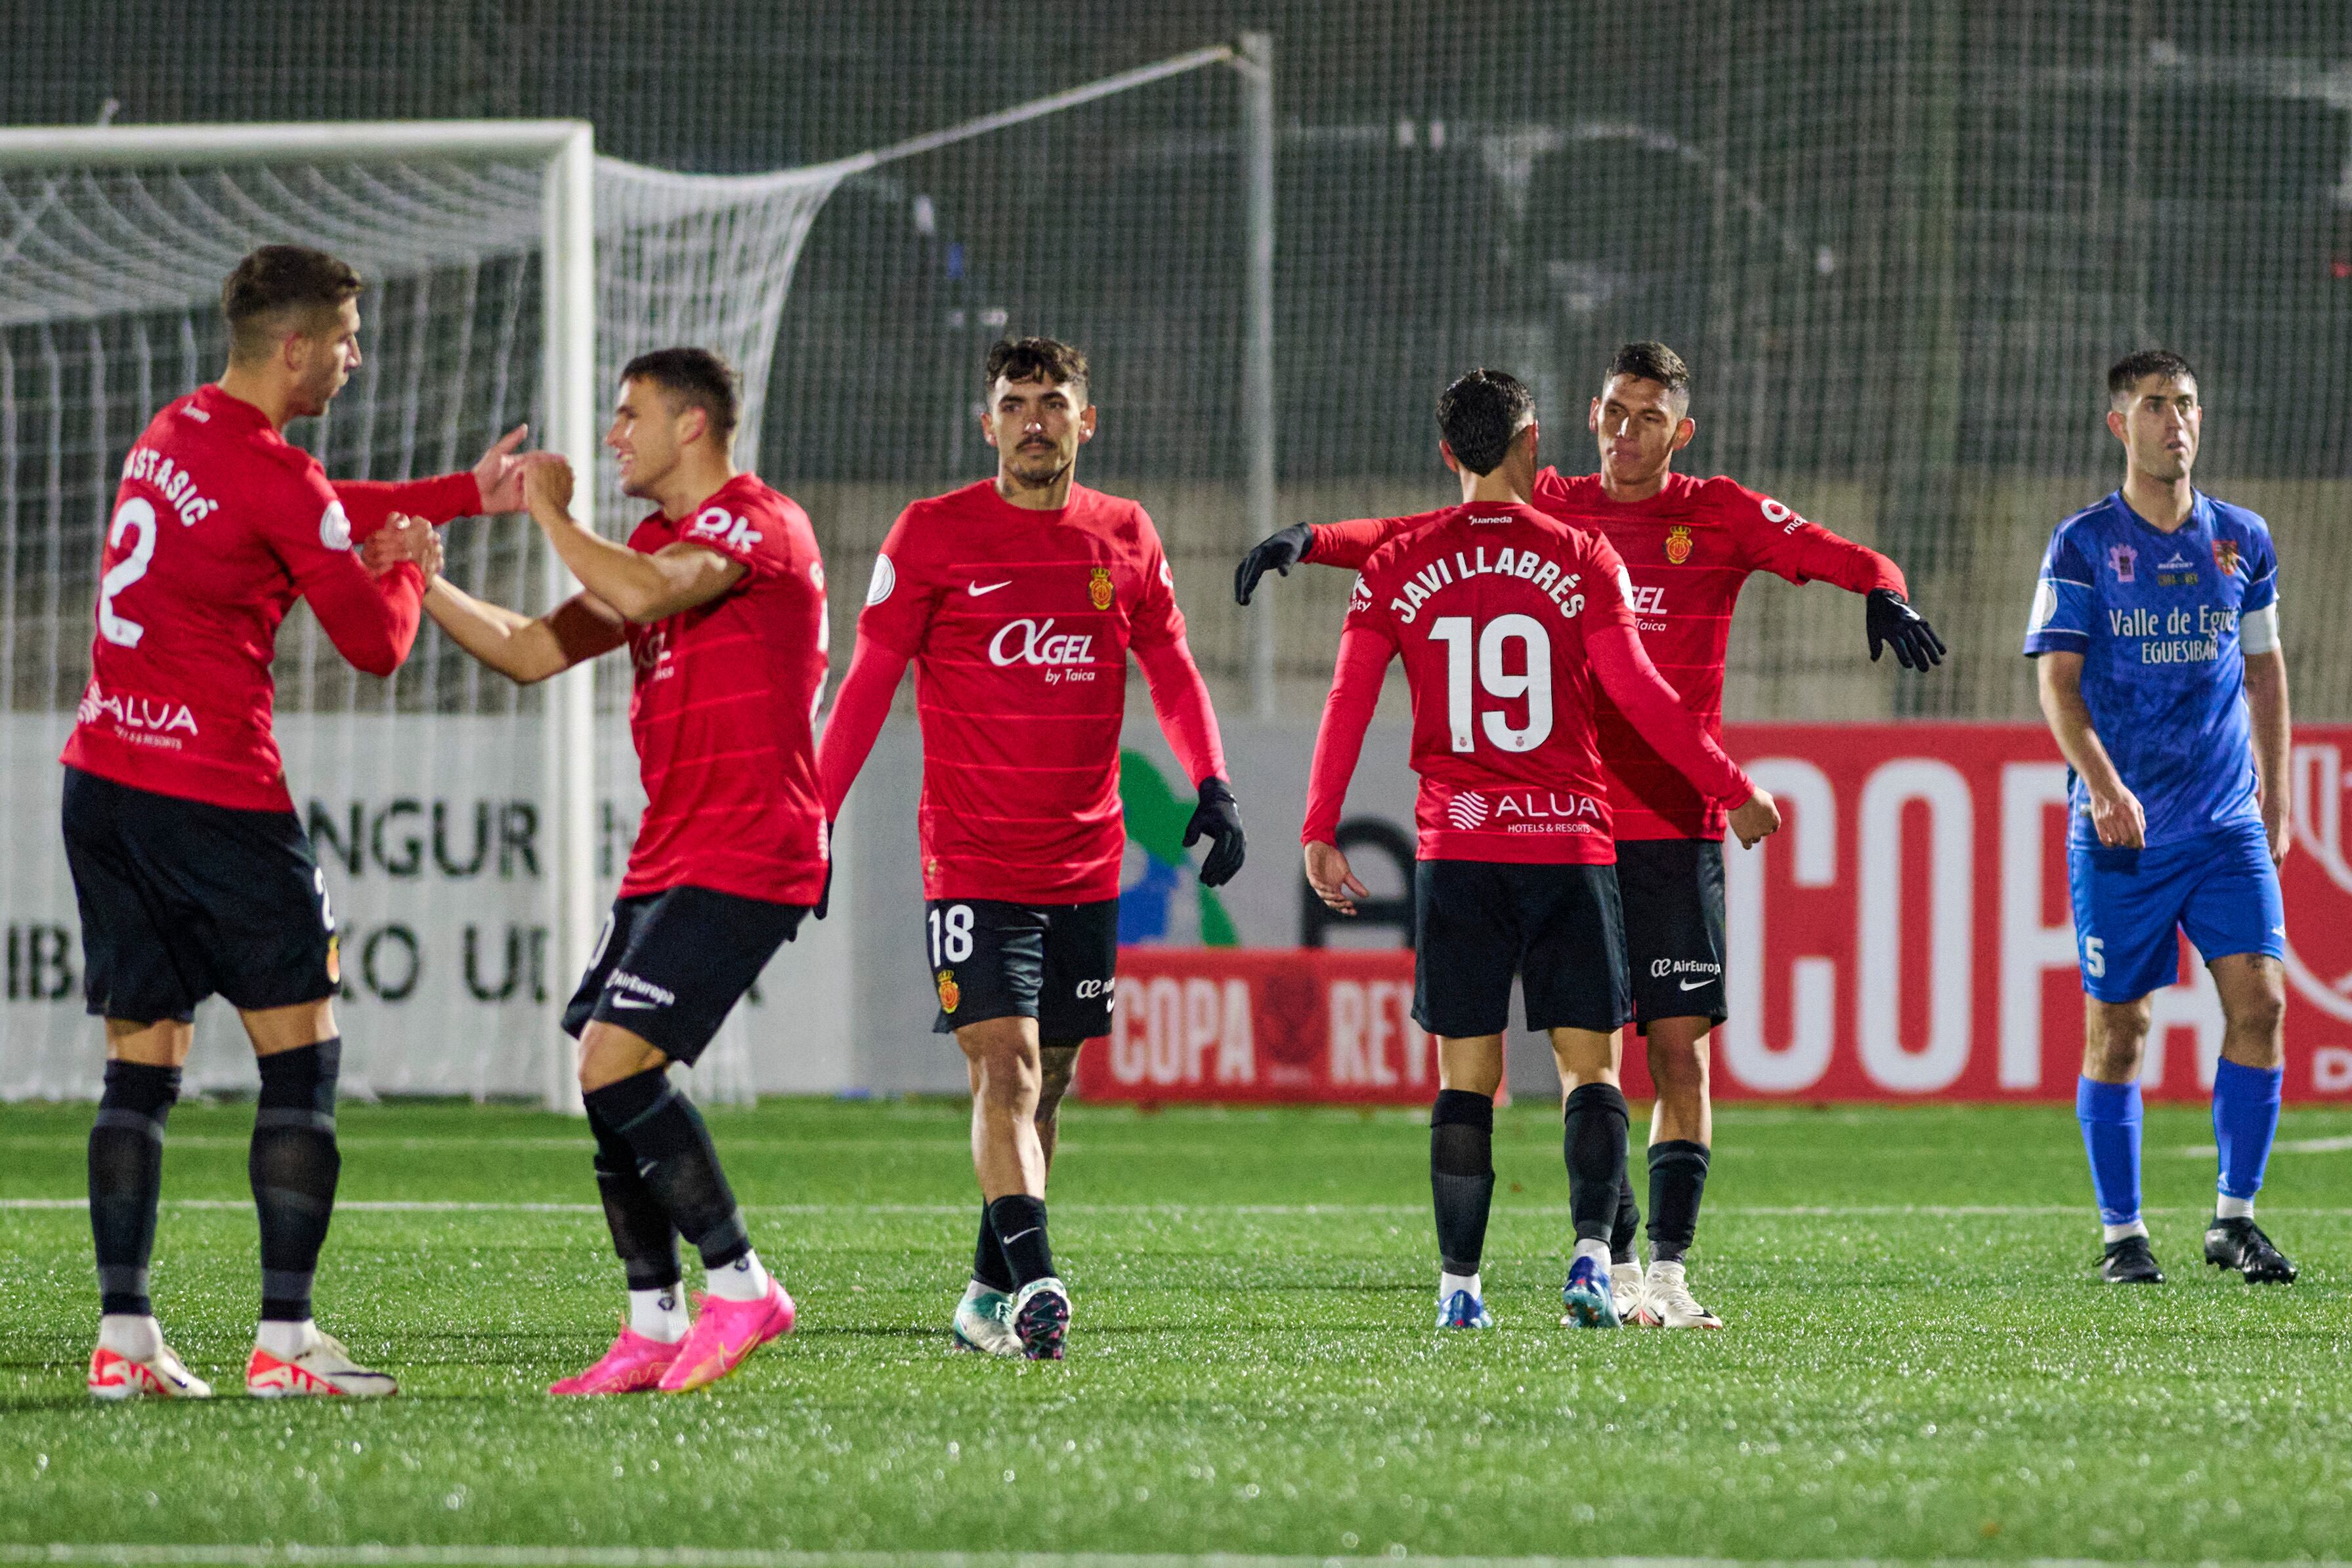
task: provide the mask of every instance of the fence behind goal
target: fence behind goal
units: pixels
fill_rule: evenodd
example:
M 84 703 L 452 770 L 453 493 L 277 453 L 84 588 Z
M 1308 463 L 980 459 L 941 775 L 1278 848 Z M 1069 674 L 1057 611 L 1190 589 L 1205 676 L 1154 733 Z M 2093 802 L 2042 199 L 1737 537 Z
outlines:
M 2333 608 L 2352 590 L 2352 563 L 2329 542 L 2352 491 L 2352 33 L 2341 5 L 2094 0 L 1697 0 L 1667 12 L 1518 0 L 1467 7 L 1394 0 L 1225 0 L 981 13 L 957 0 L 849 0 L 803 8 L 711 0 L 690 28 L 647 6 L 371 6 L 326 29 L 296 0 L 254 0 L 234 29 L 200 7 L 154 29 L 93 29 L 48 6 L 13 34 L 0 79 L 9 119 L 87 122 L 112 98 L 128 120 L 575 115 L 596 122 L 600 150 L 662 167 L 747 172 L 816 164 L 1254 28 L 1273 36 L 1278 114 L 1276 412 L 1285 518 L 1423 507 L 1444 497 L 1428 410 L 1444 379 L 1480 361 L 1520 370 L 1542 397 L 1549 455 L 1589 467 L 1582 410 L 1612 345 L 1654 335 L 1680 348 L 1697 372 L 1693 470 L 1731 473 L 1898 557 L 1956 654 L 1933 680 L 1903 683 L 1859 660 L 1859 615 L 1832 591 L 1757 583 L 1738 621 L 1727 709 L 1745 718 L 2032 717 L 2030 677 L 2014 650 L 2050 525 L 2116 482 L 2116 450 L 2101 427 L 2103 370 L 2127 349 L 2163 342 L 2200 365 L 2210 412 L 2201 481 L 2270 515 L 2282 542 L 2288 650 L 2301 713 L 2352 718 L 2352 632 Z M 846 624 L 871 548 L 904 501 L 984 471 L 971 416 L 978 357 L 1001 330 L 1060 331 L 1093 350 L 1105 416 L 1087 476 L 1142 497 L 1168 534 L 1197 648 L 1229 707 L 1248 701 L 1252 622 L 1220 592 L 1233 554 L 1247 543 L 1237 80 L 1213 71 L 847 179 L 815 225 L 784 306 L 762 462 L 817 521 Z M 1342 584 L 1297 574 L 1274 587 L 1284 715 L 1310 720 L 1328 667 Z

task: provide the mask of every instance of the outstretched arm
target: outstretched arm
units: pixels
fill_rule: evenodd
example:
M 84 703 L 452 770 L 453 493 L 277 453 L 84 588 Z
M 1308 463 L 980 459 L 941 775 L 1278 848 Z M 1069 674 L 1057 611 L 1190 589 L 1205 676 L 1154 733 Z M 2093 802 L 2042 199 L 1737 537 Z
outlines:
M 837 821 L 845 798 L 872 748 L 910 657 L 867 636 L 859 636 L 848 669 L 835 697 L 818 748 L 817 768 L 821 798 L 827 821 Z
M 343 480 L 331 482 L 338 499 L 343 505 L 354 543 L 363 541 L 397 513 L 439 526 L 463 516 L 514 511 L 523 506 L 523 479 L 530 466 L 551 460 L 551 454 L 517 452 L 529 429 L 519 424 L 492 444 L 471 470 L 404 482 Z
M 1296 524 L 1280 530 L 1254 547 L 1237 565 L 1235 574 L 1235 600 L 1246 607 L 1264 574 L 1270 570 L 1286 577 L 1291 567 L 1303 562 L 1357 570 L 1384 543 L 1415 518 L 1370 518 L 1317 525 Z
M 625 639 L 624 620 L 609 607 L 585 592 L 575 596 L 537 619 L 473 597 L 436 575 L 425 594 L 424 610 L 445 632 L 480 663 L 520 684 L 533 684 L 622 645 Z
M 1743 551 L 1751 564 L 1798 584 L 1822 580 L 1865 597 L 1865 636 L 1874 663 L 1890 644 L 1901 666 L 1923 672 L 1940 664 L 1947 649 L 1932 627 L 1909 603 L 1905 575 L 1890 558 L 1795 515 L 1780 503 L 1743 491 L 1732 508 Z

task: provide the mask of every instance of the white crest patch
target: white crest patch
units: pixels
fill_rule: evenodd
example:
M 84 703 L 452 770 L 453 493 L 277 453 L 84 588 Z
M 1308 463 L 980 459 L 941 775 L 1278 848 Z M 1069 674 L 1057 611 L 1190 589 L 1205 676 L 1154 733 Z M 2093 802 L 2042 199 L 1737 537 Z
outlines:
M 896 580 L 895 567 L 887 554 L 877 553 L 865 600 L 866 606 L 877 606 L 887 600 L 895 589 Z
M 329 549 L 341 551 L 352 549 L 352 538 L 349 519 L 340 499 L 330 502 L 322 515 L 320 526 L 320 543 Z
M 2040 632 L 2053 620 L 2059 606 L 2057 589 L 2053 582 L 2045 578 L 2038 582 L 2029 621 L 2029 632 Z

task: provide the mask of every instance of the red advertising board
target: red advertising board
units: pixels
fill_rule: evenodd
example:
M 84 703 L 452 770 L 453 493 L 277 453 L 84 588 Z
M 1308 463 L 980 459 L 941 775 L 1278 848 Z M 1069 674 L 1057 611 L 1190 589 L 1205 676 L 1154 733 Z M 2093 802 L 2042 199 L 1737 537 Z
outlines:
M 1412 1019 L 1412 956 L 1409 950 L 1265 949 L 1135 946 L 1121 951 L 1112 1033 L 1079 1053 L 1077 1088 L 1082 1098 L 1099 1100 L 1426 1103 L 1437 1093 L 1434 1041 Z
M 2032 725 L 1731 726 L 1728 747 L 1781 802 L 1784 829 L 1757 851 L 1726 850 L 1730 1019 L 1714 1038 L 1714 1092 L 1724 1100 L 2071 1100 L 2079 1065 L 2083 1011 L 2066 888 L 2063 765 L 2045 730 Z M 1410 1017 L 1410 956 L 1401 952 L 1133 948 L 1122 953 L 1117 1033 L 1081 1058 L 1080 1092 L 1098 1098 L 1422 1103 L 1435 1093 L 1433 1052 Z M 2286 1095 L 2292 1100 L 2352 1102 L 2352 867 L 2341 839 L 2352 727 L 2306 727 L 2298 732 L 2292 762 L 2294 844 L 2284 872 L 2289 924 Z M 2179 981 L 2158 993 L 2144 1083 L 2151 1098 L 2197 1101 L 2209 1092 L 2223 1022 L 2210 978 L 2185 944 Z M 1647 1089 L 1638 1043 L 1629 1040 L 1627 1089 Z

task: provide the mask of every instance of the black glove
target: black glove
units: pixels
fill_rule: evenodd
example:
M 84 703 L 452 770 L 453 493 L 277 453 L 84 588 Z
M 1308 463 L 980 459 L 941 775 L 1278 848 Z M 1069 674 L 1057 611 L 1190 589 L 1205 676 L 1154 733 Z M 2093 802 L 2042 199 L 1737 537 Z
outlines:
M 1238 806 L 1227 782 L 1214 776 L 1201 783 L 1199 805 L 1189 821 L 1182 842 L 1188 850 L 1205 836 L 1213 840 L 1213 847 L 1200 870 L 1200 881 L 1204 886 L 1216 887 L 1227 883 L 1242 867 L 1245 852 L 1245 839 Z
M 825 918 L 829 909 L 830 893 L 835 862 L 834 856 L 835 825 L 829 821 L 826 825 L 825 841 L 827 848 L 827 862 L 824 880 L 818 897 L 812 910 L 813 918 L 821 921 Z
M 1269 570 L 1286 577 L 1288 570 L 1305 559 L 1312 540 L 1308 525 L 1297 524 L 1281 529 L 1253 548 L 1235 567 L 1234 591 L 1237 605 L 1247 606 L 1263 575 Z
M 1891 644 L 1900 665 L 1921 672 L 1940 664 L 1947 648 L 1927 621 L 1915 611 L 1901 593 L 1883 588 L 1871 591 L 1866 597 L 1866 627 L 1871 660 L 1878 662 L 1883 647 Z

